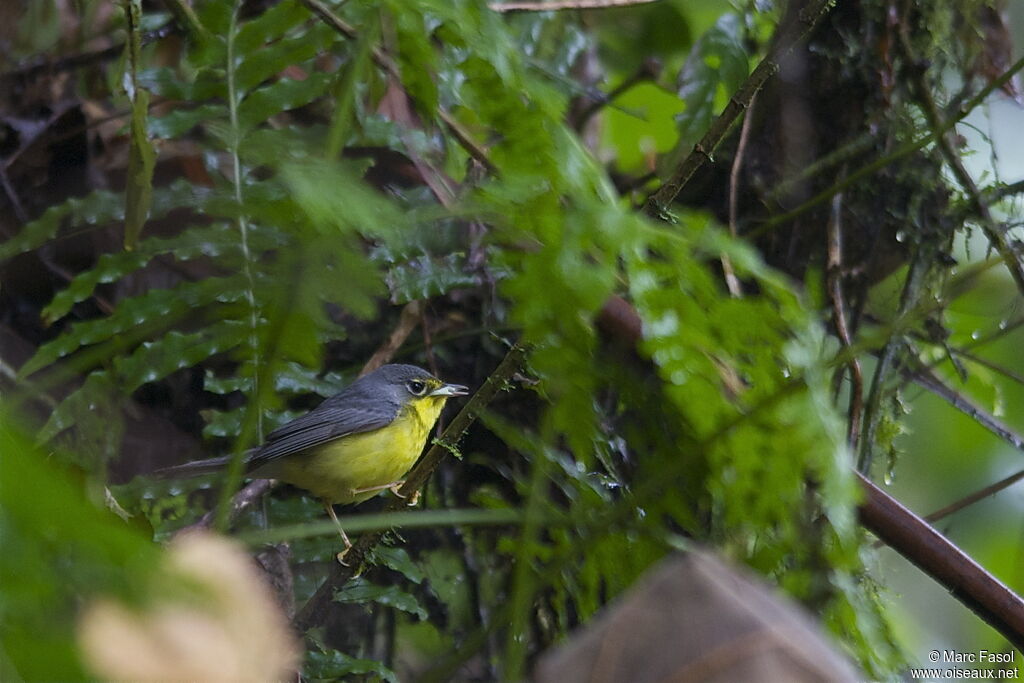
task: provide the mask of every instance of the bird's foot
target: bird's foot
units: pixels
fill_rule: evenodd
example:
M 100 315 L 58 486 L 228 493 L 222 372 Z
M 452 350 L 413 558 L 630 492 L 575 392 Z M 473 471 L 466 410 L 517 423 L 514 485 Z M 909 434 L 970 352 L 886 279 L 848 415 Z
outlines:
M 388 487 L 391 492 L 398 498 L 404 499 L 407 497 L 399 492 L 401 487 L 405 483 L 404 480 L 395 483 Z M 407 506 L 414 506 L 418 504 L 420 497 L 420 492 L 417 488 L 412 495 L 408 497 Z

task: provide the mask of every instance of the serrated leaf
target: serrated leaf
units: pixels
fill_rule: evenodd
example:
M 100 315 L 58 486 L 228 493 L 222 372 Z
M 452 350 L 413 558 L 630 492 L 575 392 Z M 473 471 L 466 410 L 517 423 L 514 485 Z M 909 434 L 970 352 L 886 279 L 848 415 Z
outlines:
M 205 423 L 202 431 L 203 437 L 207 439 L 216 438 L 235 438 L 241 433 L 242 425 L 246 410 L 246 406 L 242 405 L 230 410 L 219 410 L 213 409 L 202 412 Z
M 427 618 L 427 613 L 414 596 L 394 586 L 377 586 L 370 583 L 363 577 L 357 577 L 352 579 L 342 588 L 334 593 L 334 600 L 338 602 L 360 604 L 374 602 L 403 611 L 423 619 Z
M 114 366 L 120 383 L 124 390 L 131 392 L 143 384 L 159 380 L 180 369 L 194 366 L 216 354 L 227 352 L 243 343 L 251 333 L 247 323 L 233 320 L 225 320 L 202 328 L 199 332 L 189 333 L 170 331 L 154 341 L 143 342 L 129 356 L 114 358 Z
M 227 117 L 227 108 L 220 104 L 205 104 L 192 109 L 175 109 L 160 118 L 151 118 L 148 123 L 150 135 L 156 138 L 172 138 L 179 137 L 201 123 Z
M 108 373 L 100 371 L 89 374 L 82 385 L 65 397 L 51 413 L 47 421 L 37 434 L 37 443 L 45 444 L 83 419 L 88 423 L 76 435 L 77 439 L 92 439 L 98 447 L 94 450 L 79 442 L 73 452 L 76 456 L 76 463 L 88 471 L 96 471 L 105 460 L 113 456 L 120 443 L 121 425 L 117 404 L 113 397 L 116 393 L 114 382 Z
M 95 191 L 81 198 L 70 198 L 63 203 L 47 209 L 41 217 L 24 225 L 16 236 L 0 245 L 0 260 L 4 260 L 38 247 L 55 237 L 61 226 L 63 219 L 70 216 L 76 224 L 95 225 L 124 220 L 124 205 L 118 194 L 106 191 Z
M 256 17 L 245 22 L 238 30 L 234 39 L 235 43 L 235 49 L 238 54 L 246 54 L 255 51 L 263 45 L 281 36 L 294 27 L 310 18 L 310 14 L 308 9 L 295 0 L 282 0 L 264 11 Z
M 201 258 L 215 258 L 228 265 L 235 259 L 227 256 L 239 253 L 237 230 L 229 226 L 219 224 L 207 227 L 187 229 L 182 235 L 169 238 L 152 238 L 144 241 L 133 252 L 118 252 L 101 255 L 94 267 L 76 276 L 67 287 L 56 294 L 53 299 L 42 311 L 43 320 L 50 324 L 67 314 L 73 305 L 90 297 L 98 285 L 117 281 L 147 264 L 153 258 L 160 255 L 172 255 L 180 262 Z M 250 232 L 250 249 L 255 253 L 282 244 L 276 235 L 268 231 L 256 230 Z
M 119 252 L 101 255 L 95 267 L 75 277 L 67 287 L 56 295 L 49 305 L 41 311 L 44 321 L 51 323 L 65 315 L 74 304 L 88 298 L 99 284 L 115 282 L 144 265 L 155 256 L 162 254 L 172 254 L 181 262 L 204 256 L 219 256 L 218 246 L 237 249 L 237 240 L 232 233 L 231 240 L 224 240 L 220 246 L 207 239 L 210 234 L 200 237 L 191 232 L 179 238 L 148 240 L 142 248 L 132 252 Z M 215 231 L 224 232 L 224 226 L 219 226 Z
M 142 295 L 121 301 L 113 313 L 104 318 L 76 323 L 65 333 L 41 346 L 37 351 L 19 370 L 19 377 L 25 377 L 71 353 L 80 347 L 108 340 L 119 334 L 152 321 L 170 321 L 184 313 L 207 305 L 216 301 L 226 302 L 240 299 L 243 291 L 242 278 L 236 277 L 213 279 L 182 285 L 175 289 L 152 290 Z
M 275 376 L 275 390 L 280 393 L 295 395 L 308 393 L 312 393 L 326 398 L 338 393 L 352 378 L 346 379 L 338 373 L 328 373 L 321 375 L 319 368 L 311 368 L 295 362 L 285 362 L 281 366 Z
M 333 80 L 333 75 L 324 73 L 315 73 L 302 80 L 296 80 L 285 78 L 258 89 L 243 100 L 238 108 L 238 126 L 243 135 L 276 114 L 305 105 L 324 94 Z
M 336 36 L 329 28 L 318 22 L 297 36 L 285 38 L 265 46 L 261 49 L 246 54 L 245 59 L 236 65 L 235 84 L 237 93 L 243 101 L 247 94 L 265 81 L 279 74 L 289 67 L 312 59 L 334 41 Z
M 470 271 L 464 254 L 453 253 L 440 257 L 433 257 L 427 254 L 395 265 L 388 272 L 387 281 L 392 301 L 399 304 L 419 299 L 425 299 L 444 294 L 459 288 L 471 288 L 480 285 L 480 276 Z M 495 269 L 489 273 L 497 279 L 502 279 L 507 272 L 502 269 Z
M 230 410 L 211 410 L 202 412 L 206 423 L 203 430 L 203 438 L 228 438 L 237 437 L 242 428 L 242 422 L 245 416 L 246 406 L 242 405 Z M 271 411 L 266 414 L 267 422 L 266 430 L 269 431 L 278 426 L 306 414 L 309 411 Z

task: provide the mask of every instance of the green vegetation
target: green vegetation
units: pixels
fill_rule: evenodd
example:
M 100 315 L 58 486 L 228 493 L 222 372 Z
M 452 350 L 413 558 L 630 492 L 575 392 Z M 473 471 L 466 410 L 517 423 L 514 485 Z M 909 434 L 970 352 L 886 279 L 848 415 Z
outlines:
M 64 72 L 66 97 L 89 115 L 75 134 L 88 141 L 94 183 L 34 197 L 11 161 L 9 201 L 26 205 L 3 223 L 4 326 L 31 340 L 25 359 L 5 355 L 0 464 L 0 679 L 46 680 L 87 678 L 73 635 L 78 607 L 101 594 L 151 605 L 164 539 L 213 509 L 221 529 L 284 561 L 262 564 L 294 608 L 315 592 L 339 547 L 317 501 L 279 489 L 229 523 L 229 497 L 244 484 L 240 471 L 187 483 L 132 477 L 192 457 L 242 453 L 273 428 L 342 388 L 396 329 L 404 332 L 394 359 L 434 368 L 444 379 L 479 387 L 514 344 L 528 348 L 527 360 L 435 473 L 418 510 L 379 514 L 380 500 L 348 512 L 351 531 L 388 530 L 364 572 L 337 591 L 338 614 L 305 633 L 304 679 L 445 679 L 468 667 L 483 679 L 517 680 L 541 651 L 562 641 L 665 554 L 700 543 L 753 568 L 813 611 L 870 678 L 892 677 L 909 659 L 895 638 L 885 590 L 869 573 L 872 538 L 857 526 L 857 460 L 878 475 L 893 468 L 905 420 L 903 391 L 923 363 L 966 377 L 975 396 L 999 395 L 999 369 L 965 368 L 960 347 L 1016 324 L 944 309 L 987 282 L 994 269 L 955 273 L 966 233 L 1005 234 L 998 179 L 973 189 L 942 173 L 964 149 L 941 150 L 930 114 L 956 121 L 957 105 L 1000 84 L 978 65 L 983 30 L 986 5 L 915 10 L 887 28 L 882 2 L 832 11 L 811 36 L 813 84 L 769 79 L 743 124 L 724 130 L 720 148 L 658 221 L 636 208 L 676 169 L 765 55 L 779 58 L 776 27 L 796 19 L 763 3 L 667 2 L 591 11 L 501 13 L 470 0 L 358 2 L 201 0 L 160 4 L 91 0 L 76 14 L 83 53 L 93 32 L 125 48 L 123 58 L 89 60 Z M 29 5 L 8 48 L 9 119 L 32 93 L 23 72 L 32 59 L 56 59 L 59 18 Z M 638 348 L 598 329 L 609 297 L 623 297 L 643 322 Z M 857 25 L 885 32 L 886 53 L 860 43 Z M 842 223 L 843 260 L 833 263 L 825 240 Z M 595 97 L 638 74 L 640 82 L 609 103 Z M 14 288 L 20 264 L 34 270 L 35 292 Z M 140 431 L 144 412 L 179 437 Z M 1016 246 L 1003 238 L 995 256 L 1016 268 Z M 941 69 L 956 76 L 955 94 L 939 87 Z M 950 108 L 928 112 L 922 87 Z M 786 88 L 814 90 L 802 100 Z M 836 333 L 844 316 L 853 334 Z

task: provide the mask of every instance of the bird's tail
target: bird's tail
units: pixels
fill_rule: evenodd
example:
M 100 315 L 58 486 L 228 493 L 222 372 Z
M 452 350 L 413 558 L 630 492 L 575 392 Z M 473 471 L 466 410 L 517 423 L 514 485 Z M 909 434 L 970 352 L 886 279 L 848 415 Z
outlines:
M 161 479 L 188 478 L 194 477 L 217 472 L 225 468 L 230 460 L 230 456 L 226 456 L 195 461 L 156 470 L 149 475 Z

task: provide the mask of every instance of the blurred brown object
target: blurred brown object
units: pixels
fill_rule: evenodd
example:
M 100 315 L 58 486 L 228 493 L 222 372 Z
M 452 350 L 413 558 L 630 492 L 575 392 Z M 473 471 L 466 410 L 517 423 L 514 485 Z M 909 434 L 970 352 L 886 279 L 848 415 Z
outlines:
M 194 532 L 177 537 L 169 546 L 166 561 L 168 573 L 193 590 L 192 594 L 166 586 L 166 577 L 157 576 L 150 593 L 150 604 L 131 606 L 109 597 L 95 598 L 84 607 L 78 626 L 78 640 L 82 656 L 89 668 L 105 680 L 123 681 L 268 682 L 294 680 L 301 651 L 271 590 L 242 546 L 208 532 Z
M 599 681 L 731 683 L 737 681 L 756 681 L 764 683 L 851 682 L 865 679 L 829 641 L 811 615 L 750 574 L 728 565 L 709 552 L 697 551 L 664 560 L 639 580 L 635 587 L 564 644 L 542 655 L 533 678 L 538 683 L 595 683 Z

